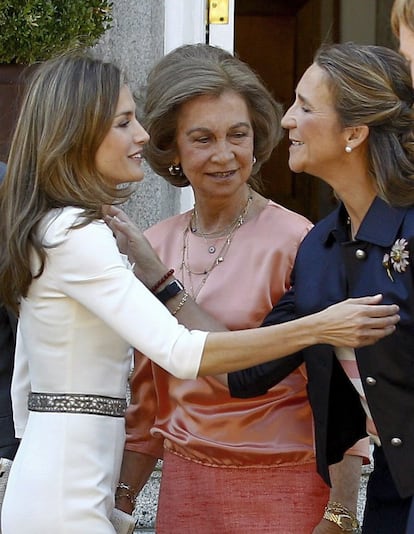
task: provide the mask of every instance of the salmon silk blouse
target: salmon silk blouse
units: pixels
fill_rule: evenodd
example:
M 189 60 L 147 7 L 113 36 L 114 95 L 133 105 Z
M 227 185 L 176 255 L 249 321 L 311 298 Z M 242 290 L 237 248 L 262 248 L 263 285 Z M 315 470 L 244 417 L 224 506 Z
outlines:
M 131 403 L 126 413 L 127 436 L 126 449 L 162 458 L 163 447 L 192 461 L 218 467 L 257 467 L 297 465 L 314 462 L 313 426 L 311 409 L 307 399 L 305 370 L 302 366 L 262 396 L 248 399 L 231 398 L 227 388 L 211 376 L 190 380 L 178 380 L 142 355 L 137 353 L 134 372 L 131 378 Z M 194 273 L 202 272 L 211 265 L 223 245 L 225 238 L 213 240 L 184 231 L 190 223 L 191 211 L 164 220 L 147 230 L 146 235 L 166 265 L 175 269 L 175 276 L 182 280 L 190 295 L 201 287 L 196 302 L 231 330 L 257 327 L 290 285 L 290 275 L 298 247 L 312 225 L 307 219 L 269 200 L 263 210 L 236 230 L 222 262 L 212 269 L 203 285 L 203 275 L 189 274 L 182 266 L 183 257 Z M 216 248 L 216 254 L 210 254 L 207 248 L 213 244 Z M 184 242 L 189 253 L 183 251 Z

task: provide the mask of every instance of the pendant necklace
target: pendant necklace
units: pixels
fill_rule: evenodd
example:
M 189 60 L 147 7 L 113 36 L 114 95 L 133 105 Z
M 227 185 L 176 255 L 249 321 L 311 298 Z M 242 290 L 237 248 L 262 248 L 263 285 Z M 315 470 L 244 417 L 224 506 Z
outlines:
M 195 300 L 203 287 L 214 268 L 223 263 L 227 254 L 236 230 L 242 226 L 244 222 L 253 198 L 250 190 L 246 203 L 241 212 L 226 230 L 228 231 L 223 244 L 211 264 L 201 271 L 195 271 L 191 269 L 189 261 L 189 232 L 194 233 L 198 231 L 208 246 L 207 238 L 215 235 L 217 239 L 223 231 L 207 234 L 202 232 L 193 225 L 192 221 L 196 222 L 197 218 L 194 215 L 194 210 L 189 224 L 185 229 L 183 233 L 183 242 L 181 268 L 183 280 L 185 272 L 189 281 L 189 286 L 191 297 Z M 193 276 L 202 276 L 201 280 L 195 290 L 193 284 Z M 209 254 L 213 254 L 217 251 L 215 245 L 209 245 L 208 250 Z
M 217 249 L 217 240 L 225 236 L 228 237 L 235 225 L 242 225 L 252 199 L 252 191 L 249 184 L 249 192 L 246 204 L 242 210 L 237 216 L 235 220 L 230 223 L 229 225 L 222 229 L 211 232 L 203 232 L 198 222 L 199 221 L 199 217 L 196 205 L 194 207 L 190 222 L 190 226 L 191 232 L 200 234 L 206 244 L 209 254 L 214 254 Z M 215 239 L 216 243 L 210 244 L 208 240 L 212 240 Z

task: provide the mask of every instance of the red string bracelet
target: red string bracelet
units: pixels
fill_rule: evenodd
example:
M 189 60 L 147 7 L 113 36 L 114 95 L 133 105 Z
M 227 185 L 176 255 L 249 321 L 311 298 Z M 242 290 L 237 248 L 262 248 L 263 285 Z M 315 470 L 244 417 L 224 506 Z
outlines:
M 165 275 L 153 285 L 150 289 L 150 291 L 154 293 L 166 280 L 174 274 L 174 269 L 170 269 Z

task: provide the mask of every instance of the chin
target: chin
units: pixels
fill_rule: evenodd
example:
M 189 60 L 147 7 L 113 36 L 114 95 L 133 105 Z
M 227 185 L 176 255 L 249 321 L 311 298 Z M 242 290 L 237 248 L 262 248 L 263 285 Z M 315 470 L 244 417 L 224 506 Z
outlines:
M 140 182 L 144 179 L 144 175 L 143 173 L 139 173 L 139 174 L 125 176 L 123 177 L 117 176 L 116 180 L 115 181 L 116 184 L 124 184 Z
M 134 178 L 136 179 L 131 180 L 131 182 L 135 183 L 143 181 L 144 177 L 144 175 L 141 175 L 141 176 Z
M 289 162 L 289 167 L 292 172 L 296 173 L 300 173 L 305 172 L 303 168 L 303 166 L 296 165 L 292 164 Z
M 288 161 L 288 163 L 289 167 L 292 172 L 299 173 L 304 172 L 303 165 L 300 164 L 300 162 L 295 161 L 295 158 L 290 157 Z

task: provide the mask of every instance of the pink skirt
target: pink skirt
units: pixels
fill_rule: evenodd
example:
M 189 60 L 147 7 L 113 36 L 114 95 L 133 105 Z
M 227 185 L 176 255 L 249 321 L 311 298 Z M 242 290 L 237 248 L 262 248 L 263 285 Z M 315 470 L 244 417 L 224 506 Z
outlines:
M 320 521 L 329 496 L 329 489 L 316 472 L 316 464 L 308 464 L 297 466 L 258 468 L 232 468 L 210 467 L 187 460 L 165 450 L 156 527 L 156 534 L 309 534 Z

